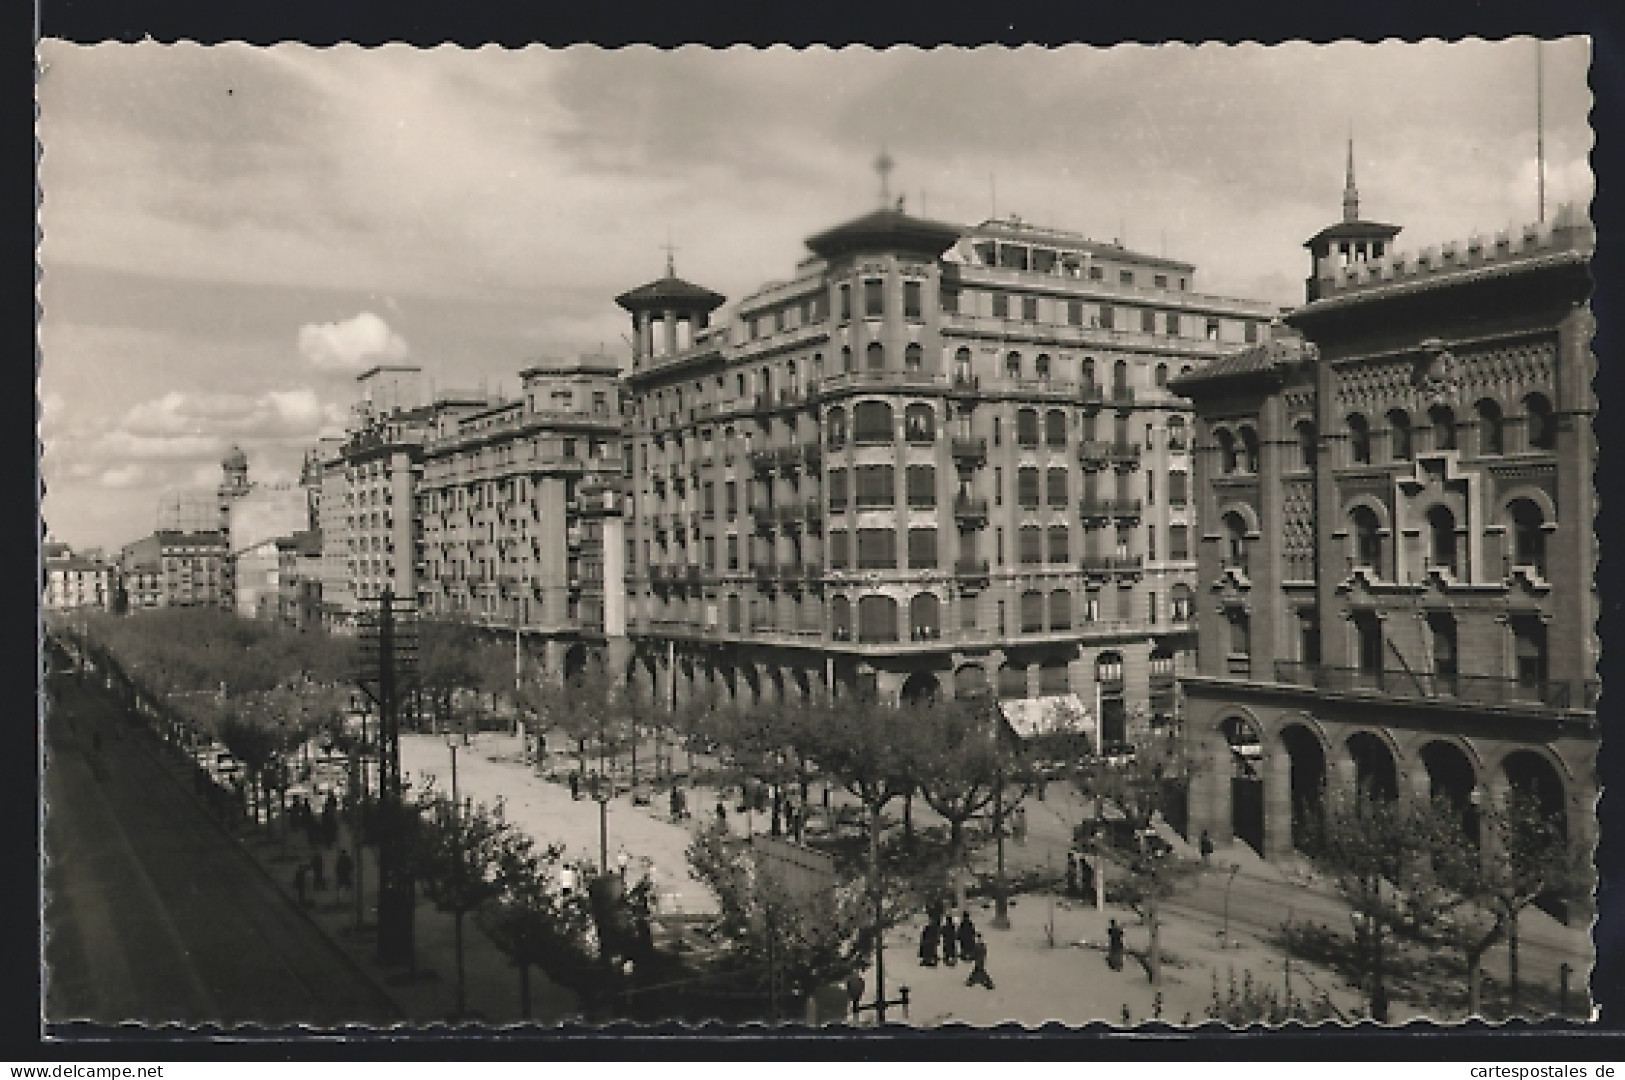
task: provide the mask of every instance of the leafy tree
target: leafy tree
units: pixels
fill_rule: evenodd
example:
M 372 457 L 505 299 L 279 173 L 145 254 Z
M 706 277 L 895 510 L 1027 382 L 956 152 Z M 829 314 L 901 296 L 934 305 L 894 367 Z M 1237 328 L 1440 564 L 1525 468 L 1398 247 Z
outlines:
M 1443 916 L 1461 903 L 1461 895 L 1452 888 L 1451 874 L 1439 872 L 1458 856 L 1463 847 L 1455 811 L 1444 799 L 1431 802 L 1389 800 L 1364 790 L 1352 794 L 1328 795 L 1312 831 L 1309 855 L 1327 874 L 1352 911 L 1357 946 L 1365 957 L 1371 1016 L 1379 1022 L 1387 1022 L 1389 1011 L 1384 971 L 1384 944 L 1395 936 L 1424 937 L 1434 932 Z
M 573 976 L 589 967 L 593 959 L 591 949 L 592 916 L 584 891 L 576 890 L 565 896 L 559 884 L 559 872 L 564 860 L 564 848 L 558 845 L 537 846 L 530 838 L 514 832 L 497 857 L 495 869 L 496 894 L 478 911 L 478 922 L 490 939 L 519 968 L 521 1012 L 524 1019 L 532 1017 L 530 970 L 538 966 L 563 985 L 579 984 L 581 980 Z
M 417 795 L 416 808 L 420 822 L 415 834 L 412 863 L 428 894 L 440 910 L 453 914 L 457 977 L 457 1015 L 466 1014 L 466 986 L 463 933 L 464 916 L 501 895 L 503 886 L 498 872 L 513 843 L 514 829 L 502 818 L 499 806 L 495 812 L 483 806 L 461 807 L 430 785 Z
M 929 806 L 949 824 L 949 865 L 956 868 L 965 864 L 965 823 L 994 805 L 1006 763 L 1007 752 L 1000 740 L 990 700 L 957 698 L 903 709 L 916 733 L 915 773 L 921 794 Z M 963 906 L 963 895 L 956 897 L 955 906 Z
M 1514 786 L 1499 805 L 1488 806 L 1480 812 L 1477 843 L 1471 842 L 1452 814 L 1446 827 L 1455 829 L 1453 843 L 1439 854 L 1435 868 L 1445 886 L 1455 890 L 1460 900 L 1432 930 L 1431 941 L 1460 952 L 1468 967 L 1468 1013 L 1475 1016 L 1481 1013 L 1482 959 L 1491 948 L 1505 940 L 1509 951 L 1509 995 L 1515 1012 L 1519 996 L 1518 923 L 1521 912 L 1544 897 L 1571 898 L 1588 886 L 1590 877 L 1586 853 L 1566 838 L 1560 816 L 1545 813 L 1536 794 Z
M 726 944 L 727 965 L 753 989 L 764 993 L 776 1003 L 779 984 L 805 996 L 824 984 L 839 983 L 864 968 L 874 934 L 873 913 L 865 885 L 855 880 L 838 881 L 830 888 L 796 889 L 781 869 L 759 855 L 747 842 L 730 838 L 723 829 L 712 826 L 697 833 L 686 854 L 695 876 L 711 888 L 718 900 L 717 934 Z

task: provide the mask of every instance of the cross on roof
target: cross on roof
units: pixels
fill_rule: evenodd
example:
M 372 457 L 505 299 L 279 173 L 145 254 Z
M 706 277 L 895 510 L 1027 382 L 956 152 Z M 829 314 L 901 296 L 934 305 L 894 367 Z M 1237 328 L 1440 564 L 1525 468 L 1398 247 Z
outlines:
M 890 203 L 888 178 L 890 173 L 895 166 L 895 162 L 886 151 L 883 150 L 873 165 L 880 177 L 881 186 L 880 190 L 882 206 Z
M 674 254 L 677 248 L 668 238 L 668 242 L 659 246 L 666 251 L 667 256 L 666 269 L 668 277 L 675 277 L 674 264 Z

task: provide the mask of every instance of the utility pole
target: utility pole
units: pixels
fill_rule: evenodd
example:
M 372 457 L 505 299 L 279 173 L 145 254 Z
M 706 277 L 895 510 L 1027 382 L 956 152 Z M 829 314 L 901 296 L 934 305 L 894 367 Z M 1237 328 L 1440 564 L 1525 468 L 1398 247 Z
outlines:
M 396 602 L 392 591 L 386 590 L 379 599 L 374 624 L 365 627 L 359 685 L 377 706 L 379 714 L 379 785 L 378 822 L 379 826 L 378 961 L 385 964 L 414 964 L 413 910 L 415 901 L 415 888 L 404 848 L 404 829 L 409 825 L 403 805 L 399 750 L 399 713 L 403 684 L 415 681 L 415 640 L 409 629 L 404 634 L 396 619 Z

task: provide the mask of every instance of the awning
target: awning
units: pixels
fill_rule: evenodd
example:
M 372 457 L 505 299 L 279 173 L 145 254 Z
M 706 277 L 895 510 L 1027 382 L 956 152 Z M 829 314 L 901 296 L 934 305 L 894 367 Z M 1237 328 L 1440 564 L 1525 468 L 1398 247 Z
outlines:
M 1077 694 L 1066 694 L 1004 700 L 999 701 L 1000 711 L 1012 732 L 1024 739 L 1044 734 L 1077 732 L 1089 732 L 1092 718 Z

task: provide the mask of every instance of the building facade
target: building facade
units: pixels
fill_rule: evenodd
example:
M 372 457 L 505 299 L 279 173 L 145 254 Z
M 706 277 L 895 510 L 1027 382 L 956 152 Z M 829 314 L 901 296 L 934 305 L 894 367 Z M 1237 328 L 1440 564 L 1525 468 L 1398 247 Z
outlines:
M 816 235 L 791 280 L 766 286 L 716 317 L 726 298 L 668 274 L 616 299 L 632 318 L 634 346 L 628 438 L 633 481 L 627 529 L 631 626 L 647 679 L 681 696 L 703 683 L 744 698 L 808 695 L 815 685 L 869 686 L 892 699 L 995 688 L 1002 699 L 1074 697 L 1108 743 L 1132 737 L 1173 712 L 1174 670 L 1193 653 L 1194 518 L 1189 500 L 1188 405 L 1166 388 L 1180 372 L 1260 339 L 1273 312 L 1267 305 L 1197 293 L 1194 267 L 1010 219 L 964 229 L 885 208 Z
M 1291 853 L 1325 788 L 1360 786 L 1401 799 L 1448 795 L 1471 825 L 1476 810 L 1516 785 L 1534 791 L 1575 837 L 1593 836 L 1597 734 L 1594 447 L 1589 262 L 1595 233 L 1579 213 L 1564 207 L 1551 223 L 1407 256 L 1317 253 L 1308 302 L 1286 319 L 1302 335 L 1211 364 L 1174 384 L 1195 403 L 1198 508 L 1203 521 L 1198 577 L 1199 673 L 1183 679 L 1192 780 L 1189 826 L 1222 841 L 1238 837 L 1272 859 Z
M 157 530 L 152 534 L 123 547 L 118 560 L 125 610 L 177 606 L 210 606 L 232 609 L 226 535 L 220 530 L 207 530 L 188 532 Z
M 550 673 L 560 674 L 584 661 L 587 648 L 608 648 L 623 669 L 628 651 L 625 626 L 624 553 L 620 498 L 625 462 L 622 456 L 620 366 L 607 356 L 538 363 L 521 372 L 522 396 L 470 410 L 442 411 L 425 443 L 415 506 L 421 529 L 423 575 L 418 594 L 425 617 L 459 618 L 518 634 Z
M 101 559 L 74 553 L 63 545 L 55 545 L 59 550 L 48 552 L 44 560 L 44 608 L 53 611 L 70 611 L 91 609 L 110 610 L 114 606 L 117 589 L 117 569 Z

